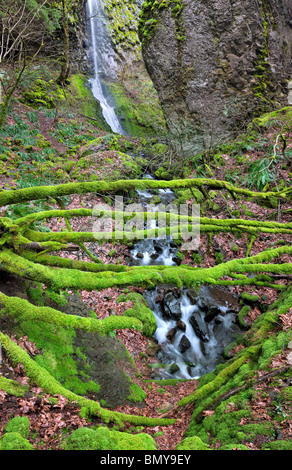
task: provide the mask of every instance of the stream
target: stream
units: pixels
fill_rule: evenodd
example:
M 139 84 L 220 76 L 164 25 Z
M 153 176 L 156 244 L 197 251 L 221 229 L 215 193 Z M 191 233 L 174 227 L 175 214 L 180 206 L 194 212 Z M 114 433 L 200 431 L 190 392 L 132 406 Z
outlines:
M 152 290 L 146 290 L 143 295 L 156 319 L 157 327 L 154 338 L 158 346 L 157 358 L 159 365 L 158 369 L 154 372 L 156 378 L 175 378 L 190 379 L 197 378 L 215 369 L 218 364 L 224 361 L 223 353 L 226 346 L 232 342 L 240 332 L 236 322 L 236 314 L 239 310 L 239 305 L 237 301 L 228 291 L 215 287 L 202 286 L 198 291 L 192 288 L 185 288 L 179 289 L 174 286 L 161 285 Z M 106 121 L 114 133 L 123 134 L 123 130 L 115 111 L 112 99 L 103 83 L 103 78 L 114 79 L 116 65 L 115 56 L 107 30 L 107 22 L 101 0 L 87 0 L 87 16 L 89 27 L 90 56 L 94 75 L 89 81 L 94 96 L 99 101 Z M 133 247 L 131 251 L 130 265 L 161 265 L 173 266 L 181 264 L 181 257 L 178 256 L 179 248 L 169 235 L 160 238 L 139 240 Z M 160 203 L 164 205 L 167 211 L 172 211 L 172 203 L 176 197 L 172 190 L 167 189 L 137 191 L 137 202 L 146 211 L 159 211 L 159 204 L 153 204 L 153 197 L 159 198 Z M 145 224 L 145 228 L 157 228 L 157 221 L 151 221 L 149 225 Z M 144 178 L 152 178 L 148 173 Z
M 154 339 L 158 346 L 157 358 L 159 365 L 158 369 L 153 370 L 154 378 L 161 379 L 173 378 L 190 379 L 198 378 L 215 369 L 218 364 L 224 362 L 224 349 L 242 333 L 236 322 L 236 314 L 240 309 L 240 305 L 237 299 L 226 289 L 214 286 L 203 286 L 199 289 L 189 288 L 179 288 L 167 285 L 159 285 L 154 289 L 146 290 L 143 295 L 157 322 L 157 328 L 154 335 Z M 161 265 L 173 266 L 181 264 L 181 258 L 177 256 L 178 247 L 170 237 L 140 240 L 132 247 L 130 265 Z M 148 191 L 137 191 L 139 203 L 147 210 L 159 210 L 159 205 L 155 206 L 150 202 L 157 192 Z M 170 189 L 157 191 L 162 203 L 171 208 L 171 203 L 175 198 L 174 194 Z M 153 222 L 151 228 L 155 228 L 155 222 Z

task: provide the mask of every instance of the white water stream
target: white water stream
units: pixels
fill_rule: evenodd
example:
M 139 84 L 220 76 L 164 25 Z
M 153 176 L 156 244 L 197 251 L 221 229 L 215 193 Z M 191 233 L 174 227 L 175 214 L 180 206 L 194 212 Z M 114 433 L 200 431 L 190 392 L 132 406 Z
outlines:
M 102 82 L 102 77 L 106 77 L 112 80 L 115 76 L 116 66 L 114 52 L 112 48 L 111 41 L 107 28 L 107 19 L 103 9 L 102 0 L 88 0 L 87 5 L 87 19 L 89 23 L 89 31 L 90 53 L 93 64 L 93 69 L 94 75 L 89 81 L 94 97 L 99 101 L 104 117 L 106 121 L 114 133 L 123 134 L 123 129 L 115 111 L 110 94 L 106 90 Z
M 160 363 L 164 365 L 157 374 L 156 378 L 175 378 L 192 379 L 197 378 L 215 369 L 218 364 L 224 361 L 223 354 L 225 347 L 233 341 L 240 332 L 235 322 L 236 315 L 233 308 L 236 303 L 231 294 L 222 292 L 218 289 L 204 286 L 197 293 L 190 295 L 190 289 L 173 289 L 168 286 L 144 292 L 144 297 L 153 313 L 158 324 L 154 336 L 159 346 L 157 358 Z M 169 236 L 163 239 L 149 239 L 138 241 L 132 249 L 132 263 L 140 265 L 166 265 L 170 266 L 179 264 L 176 255 L 178 248 Z M 153 207 L 150 202 L 155 194 L 152 190 L 138 191 L 139 203 L 143 204 L 145 210 L 159 210 L 159 205 Z M 162 203 L 171 205 L 175 195 L 171 190 L 159 190 L 158 194 Z M 151 228 L 157 227 L 157 223 L 153 220 Z

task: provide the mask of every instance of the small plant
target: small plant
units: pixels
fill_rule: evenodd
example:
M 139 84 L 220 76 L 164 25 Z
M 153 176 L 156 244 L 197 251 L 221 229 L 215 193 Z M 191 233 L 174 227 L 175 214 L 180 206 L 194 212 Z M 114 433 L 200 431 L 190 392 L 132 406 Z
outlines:
M 266 157 L 260 160 L 251 164 L 248 170 L 247 185 L 250 187 L 256 185 L 257 189 L 261 191 L 268 184 L 274 182 L 276 178 L 274 165 L 268 165 Z

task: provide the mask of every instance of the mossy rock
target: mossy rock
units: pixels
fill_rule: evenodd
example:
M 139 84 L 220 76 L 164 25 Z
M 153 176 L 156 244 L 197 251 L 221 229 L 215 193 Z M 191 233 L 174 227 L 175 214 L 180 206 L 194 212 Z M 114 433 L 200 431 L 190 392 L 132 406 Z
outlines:
M 130 434 L 117 431 L 111 431 L 105 427 L 101 427 L 97 429 L 89 428 L 80 428 L 75 431 L 61 443 L 60 448 L 64 450 L 156 450 L 156 445 L 154 440 L 150 435 L 143 433 L 135 435 Z
M 272 112 L 266 113 L 257 118 L 254 119 L 251 124 L 250 127 L 256 126 L 258 128 L 265 128 L 272 124 L 273 122 L 278 121 L 283 122 L 287 122 L 287 124 L 291 126 L 292 124 L 292 110 L 291 106 L 288 106 Z
M 103 130 L 111 132 L 111 130 L 105 119 L 99 102 L 94 97 L 90 88 L 88 84 L 88 77 L 85 75 L 80 73 L 76 74 L 70 75 L 70 83 L 67 90 L 67 99 L 65 103 L 63 103 L 63 108 L 66 107 L 70 110 L 74 109 L 75 112 L 78 112 L 89 118 L 93 118 L 96 126 Z
M 23 438 L 21 434 L 17 432 L 11 432 L 4 434 L 0 440 L 0 450 L 34 450 L 33 446 L 27 439 Z
M 163 180 L 168 181 L 172 180 L 173 177 L 171 172 L 170 170 L 166 170 L 164 167 L 160 167 L 159 169 L 155 171 L 155 176 L 159 179 Z
M 153 335 L 157 327 L 156 319 L 152 311 L 148 306 L 144 298 L 140 294 L 136 293 L 131 293 L 127 294 L 123 294 L 117 298 L 117 303 L 131 301 L 135 304 L 132 308 L 128 308 L 124 313 L 125 316 L 134 317 L 140 320 L 143 324 L 143 333 L 149 337 Z
M 131 78 L 122 82 L 104 83 L 104 87 L 108 88 L 113 97 L 116 114 L 122 121 L 122 125 L 126 135 L 141 137 L 153 137 L 166 135 L 166 125 L 157 94 L 147 74 L 142 71 L 137 73 L 134 80 Z
M 264 199 L 262 198 L 255 198 L 255 202 L 260 206 L 272 209 L 277 209 L 278 207 L 278 199 L 275 197 L 268 197 Z
M 196 188 L 195 188 L 190 189 L 178 190 L 176 188 L 175 193 L 178 199 L 179 204 L 185 204 L 187 200 L 193 199 L 195 204 L 198 204 L 204 201 L 204 196 L 200 190 Z
M 9 420 L 4 429 L 5 433 L 19 433 L 23 438 L 27 439 L 29 435 L 29 430 L 30 422 L 28 417 L 23 417 L 17 416 Z
M 70 176 L 77 179 L 77 181 L 111 180 L 136 178 L 141 174 L 142 170 L 133 159 L 132 157 L 122 152 L 115 150 L 107 150 L 83 156 L 71 170 Z
M 57 86 L 53 80 L 47 82 L 41 79 L 37 79 L 33 86 L 30 89 L 23 91 L 22 95 L 21 102 L 35 109 L 42 108 L 52 109 L 55 108 L 58 102 L 66 99 L 63 93 L 61 88 Z
M 204 442 L 197 436 L 193 436 L 193 437 L 186 438 L 177 445 L 175 449 L 180 451 L 183 450 L 211 450 L 210 446 Z

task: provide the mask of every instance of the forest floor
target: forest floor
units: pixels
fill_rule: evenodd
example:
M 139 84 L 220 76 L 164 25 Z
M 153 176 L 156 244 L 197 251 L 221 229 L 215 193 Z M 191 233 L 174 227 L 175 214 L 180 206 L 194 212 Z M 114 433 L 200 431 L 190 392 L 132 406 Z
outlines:
M 72 120 L 64 115 L 56 116 L 52 113 L 32 110 L 23 104 L 15 101 L 6 126 L 7 133 L 2 140 L 0 154 L 8 150 L 7 159 L 2 160 L 0 183 L 2 189 L 31 185 L 48 183 L 49 177 L 44 178 L 48 155 L 54 165 L 52 169 L 55 175 L 59 169 L 58 182 L 68 181 L 62 162 L 63 155 L 75 145 L 79 145 L 77 152 L 71 154 L 70 159 L 78 161 L 82 147 L 89 136 L 96 138 L 107 135 L 98 129 L 90 122 L 80 118 Z M 127 371 L 131 377 L 147 394 L 142 406 L 125 404 L 117 407 L 116 411 L 133 414 L 156 417 L 166 414 L 177 419 L 174 425 L 142 429 L 154 437 L 159 450 L 173 450 L 182 439 L 190 421 L 193 409 L 192 405 L 178 409 L 176 405 L 180 399 L 192 393 L 196 386 L 196 381 L 183 381 L 175 385 L 164 385 L 144 381 L 151 378 L 150 364 L 156 362 L 151 341 L 138 331 L 116 331 L 116 338 L 125 345 L 141 374 L 138 378 L 131 370 Z M 203 163 L 189 162 L 189 177 L 196 177 L 203 171 L 205 176 L 232 181 L 236 185 L 253 178 L 250 168 L 253 162 L 266 159 L 266 179 L 261 182 L 274 186 L 291 182 L 291 161 L 292 143 L 291 136 L 287 135 L 286 155 L 290 157 L 283 160 L 280 147 L 277 159 L 270 164 L 280 123 L 262 131 L 260 135 L 246 142 L 240 141 L 237 146 L 223 149 L 218 158 L 209 161 L 207 166 Z M 79 417 L 79 408 L 60 396 L 57 404 L 52 404 L 49 396 L 36 387 L 30 386 L 24 397 L 15 397 L 0 390 L 0 438 L 8 420 L 13 416 L 27 416 L 30 420 L 32 432 L 29 438 L 37 450 L 57 449 L 62 438 L 77 428 L 90 425 L 88 421 Z M 234 200 L 218 191 L 212 200 L 212 205 L 204 207 L 204 217 L 230 218 L 237 214 L 242 218 L 251 218 L 255 220 L 275 220 L 282 222 L 291 222 L 291 207 L 289 202 L 273 207 L 264 207 L 248 200 L 242 206 L 242 200 Z M 220 252 L 224 260 L 245 257 L 250 239 L 246 236 L 236 237 L 231 234 L 213 236 L 211 246 L 208 245 L 208 236 L 202 236 L 199 251 L 201 263 L 195 263 L 192 252 L 184 253 L 183 263 L 195 266 L 208 267 L 216 265 L 216 253 Z M 275 429 L 281 424 L 282 439 L 292 440 L 292 423 L 287 417 L 289 409 L 276 409 L 273 400 L 277 391 L 271 381 L 265 381 L 257 386 L 260 397 L 265 392 L 265 400 L 257 398 L 257 390 L 252 401 L 253 416 L 248 418 L 250 423 L 267 419 L 275 422 Z M 126 303 L 116 303 L 122 289 L 108 289 L 101 292 L 90 292 L 80 291 L 81 300 L 96 313 L 99 320 L 107 317 L 114 310 L 117 315 L 122 314 L 127 307 Z M 99 247 L 96 243 L 95 252 L 103 262 L 126 264 L 127 247 L 109 242 Z M 254 255 L 265 249 L 292 242 L 287 235 L 263 234 L 254 241 L 249 255 Z M 21 365 L 12 368 L 4 354 L 0 366 L 0 375 L 12 378 L 23 384 L 29 383 Z M 70 196 L 66 208 L 91 207 L 102 200 L 99 195 Z M 262 297 L 267 307 L 277 299 L 277 292 L 270 288 L 249 287 L 244 290 Z M 22 140 L 27 139 L 25 151 L 14 143 L 13 129 L 19 122 L 26 125 Z M 291 349 L 285 348 L 273 361 L 273 368 L 292 363 Z M 26 337 L 13 339 L 33 356 L 37 353 L 35 346 Z M 245 320 L 250 326 L 261 313 L 258 306 L 253 306 Z M 63 221 L 52 219 L 47 225 L 53 232 L 65 228 Z M 292 327 L 292 308 L 287 316 L 283 317 L 281 327 L 284 331 Z M 86 231 L 86 221 L 77 218 L 72 221 L 72 229 Z M 250 450 L 260 449 L 266 437 L 262 437 L 262 442 L 244 442 Z M 78 253 L 62 253 L 63 256 L 87 260 L 86 255 Z M 42 142 L 49 142 L 46 147 L 38 147 L 37 135 L 32 129 L 42 136 Z M 235 296 L 241 294 L 242 288 L 234 287 L 230 289 Z M 9 208 L 4 207 L 0 215 L 4 216 Z M 132 426 L 126 425 L 124 431 L 132 431 Z M 28 149 L 33 136 L 33 148 Z M 243 159 L 243 163 L 239 165 L 239 154 Z M 51 202 L 51 209 L 58 206 Z M 206 415 L 215 411 L 205 410 Z M 37 154 L 45 159 L 36 159 Z M 15 211 L 24 209 L 18 206 Z M 291 260 L 283 258 L 282 262 Z M 253 186 L 258 184 L 254 179 Z

